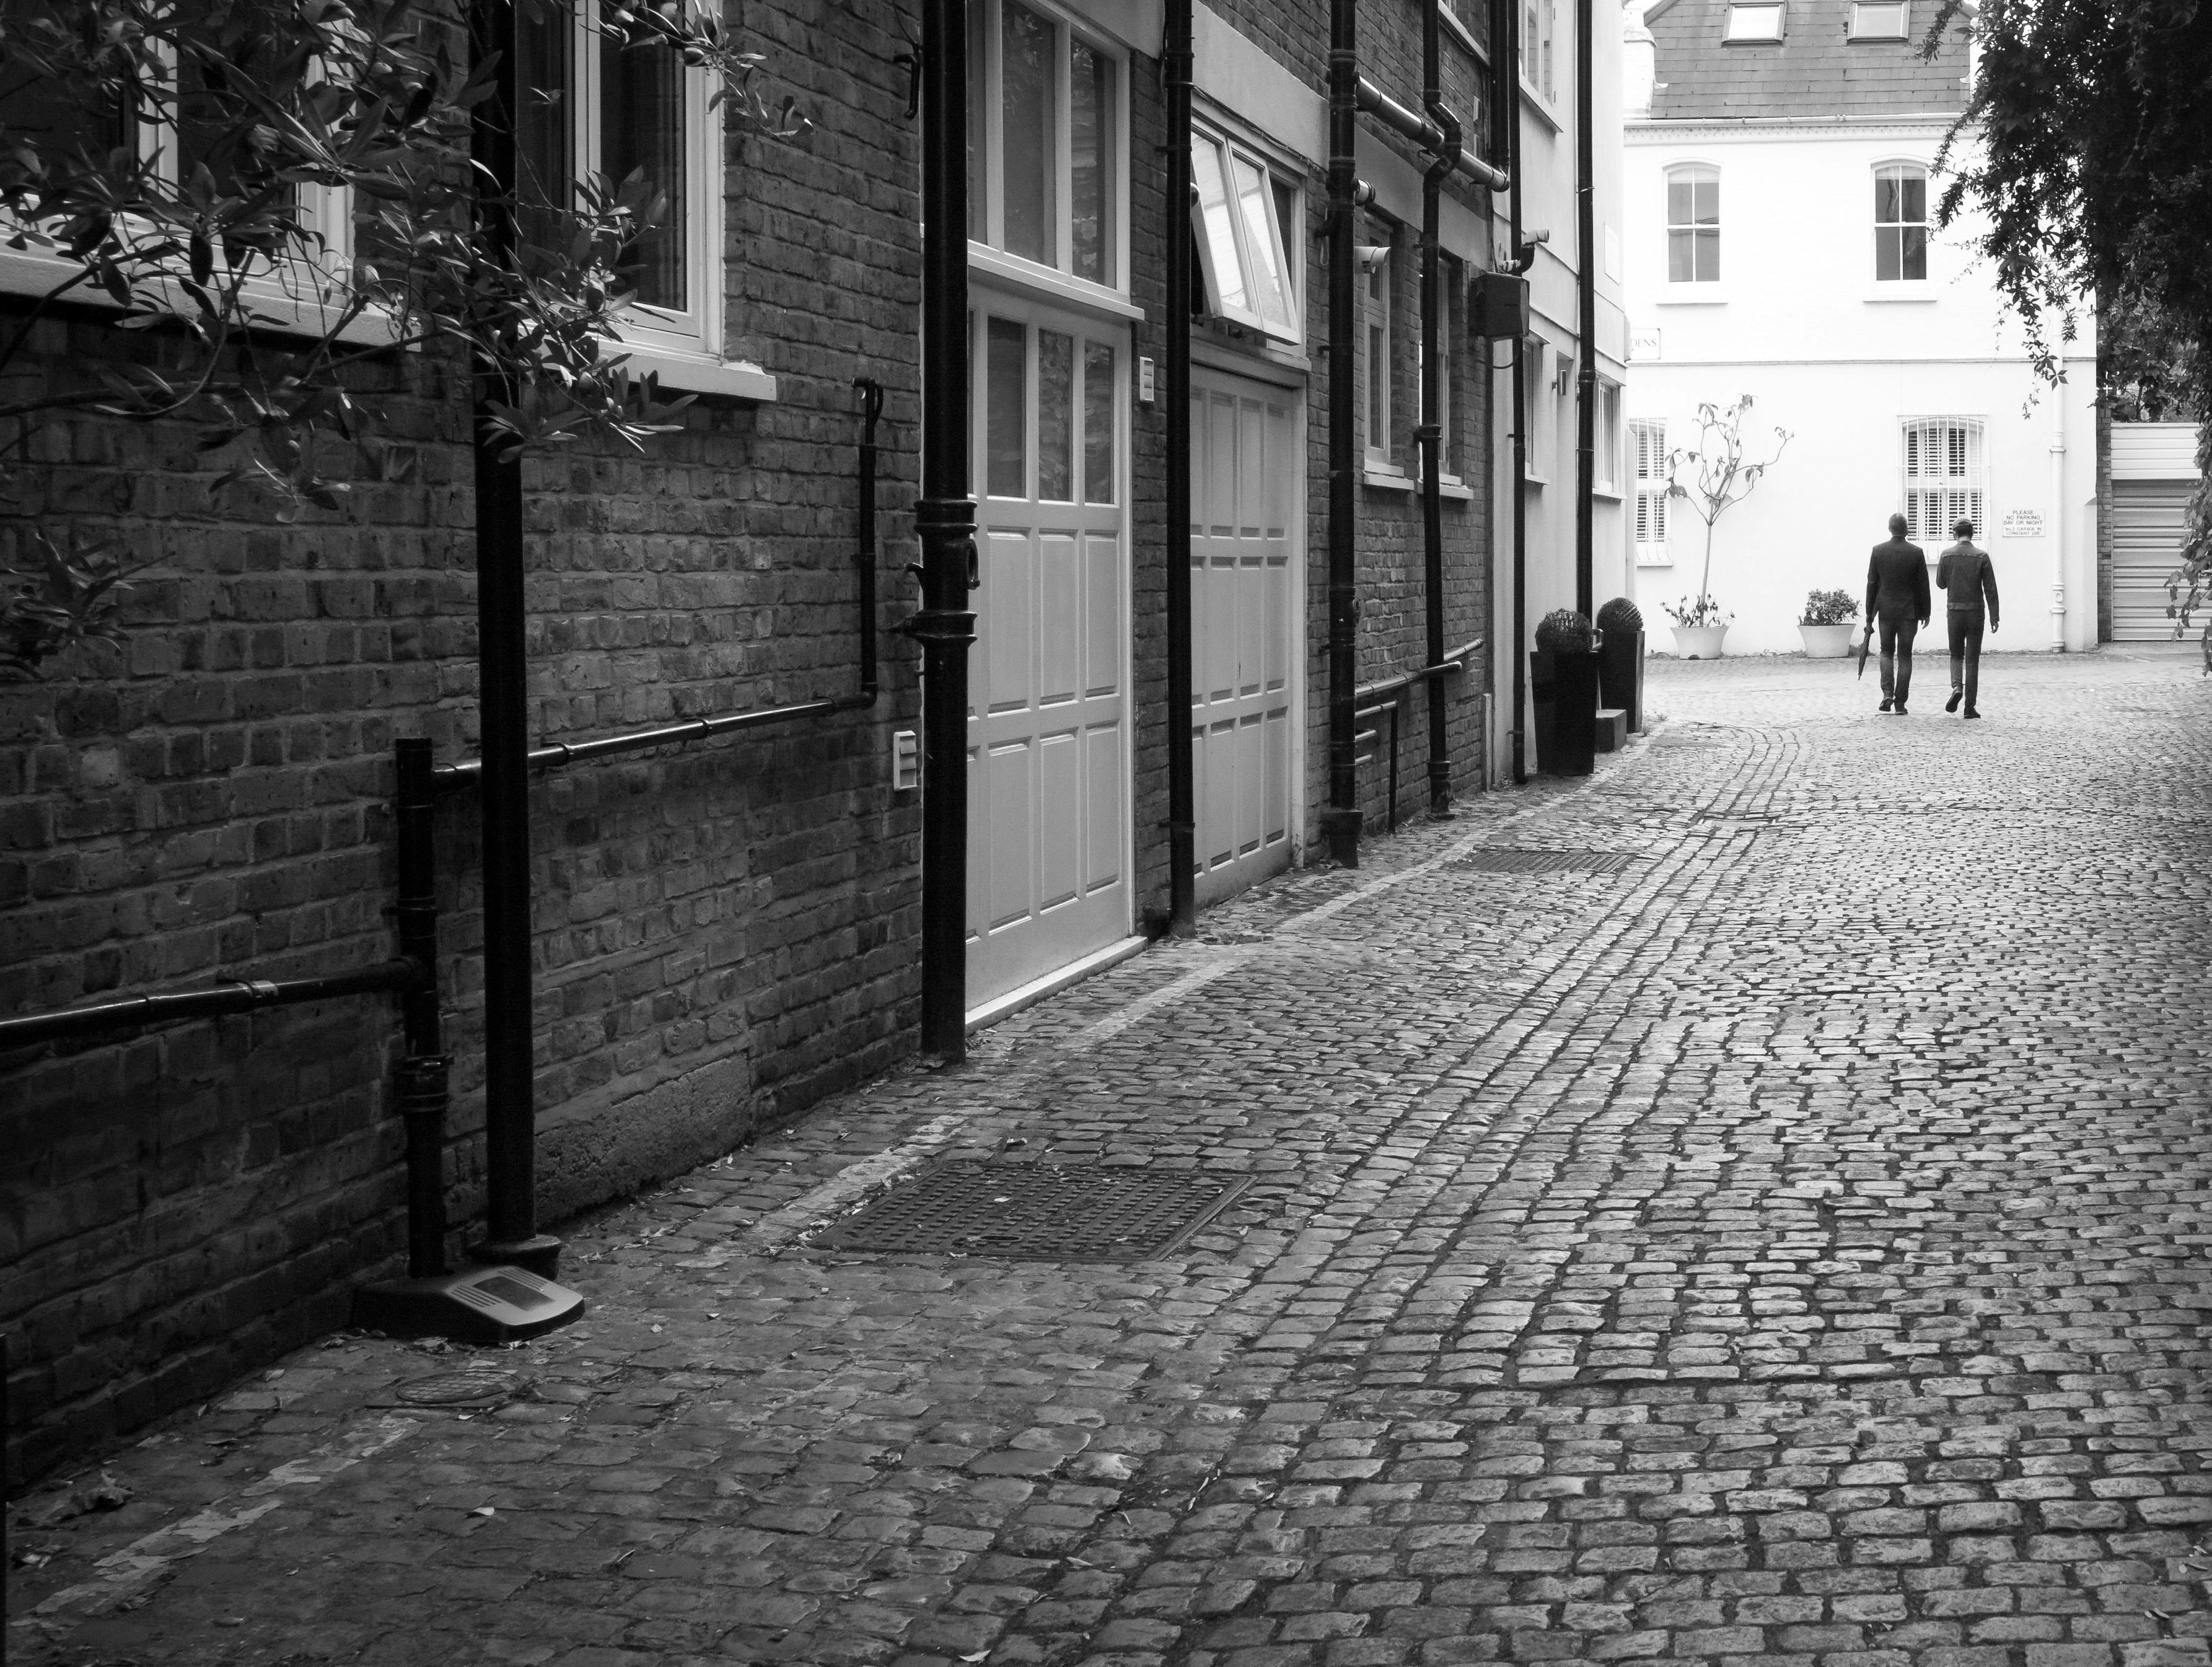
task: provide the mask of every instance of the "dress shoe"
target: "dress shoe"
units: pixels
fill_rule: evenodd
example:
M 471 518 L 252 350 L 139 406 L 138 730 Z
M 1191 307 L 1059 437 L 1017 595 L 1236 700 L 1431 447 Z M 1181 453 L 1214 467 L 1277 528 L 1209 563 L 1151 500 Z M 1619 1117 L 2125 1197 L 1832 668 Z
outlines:
M 1968 707 L 1963 715 L 1966 719 L 1978 719 L 1982 716 L 1976 708 Z
M 1893 707 L 1893 701 L 1890 699 L 1886 698 L 1881 702 L 1878 711 L 1883 713 L 1888 713 L 1892 712 Z
M 1893 715 L 1903 716 L 1908 715 L 1906 705 L 1903 700 L 1899 700 L 1895 704 Z
M 1951 694 L 1945 706 L 1946 712 L 1957 711 L 1962 699 L 1962 693 L 1955 689 Z

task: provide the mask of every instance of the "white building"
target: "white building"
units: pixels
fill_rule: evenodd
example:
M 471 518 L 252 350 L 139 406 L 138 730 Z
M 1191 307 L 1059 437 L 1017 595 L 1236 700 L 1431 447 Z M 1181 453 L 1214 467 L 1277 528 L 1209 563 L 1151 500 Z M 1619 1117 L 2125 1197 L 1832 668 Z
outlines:
M 1640 470 L 1631 539 L 1638 594 L 1659 648 L 1668 640 L 1661 604 L 1698 593 L 1706 529 L 1686 501 L 1662 500 L 1666 452 L 1694 443 L 1697 407 L 1753 396 L 1747 452 L 1763 459 L 1778 426 L 1792 436 L 1776 468 L 1717 524 L 1709 590 L 1733 617 L 1726 652 L 1794 652 L 1807 591 L 1841 588 L 1863 600 L 1868 555 L 1892 512 L 1905 512 L 1932 563 L 1961 513 L 1995 558 L 2005 627 L 1991 647 L 2085 649 L 2098 641 L 2094 346 L 2087 320 L 2063 352 L 2067 380 L 2055 390 L 2034 378 L 2019 330 L 1966 246 L 1972 227 L 1936 227 L 1938 152 L 1966 100 L 1969 52 L 1954 31 L 1933 62 L 1920 56 L 1933 0 L 1628 0 L 1624 45 L 1626 263 L 1633 366 L 1627 392 L 1631 456 Z

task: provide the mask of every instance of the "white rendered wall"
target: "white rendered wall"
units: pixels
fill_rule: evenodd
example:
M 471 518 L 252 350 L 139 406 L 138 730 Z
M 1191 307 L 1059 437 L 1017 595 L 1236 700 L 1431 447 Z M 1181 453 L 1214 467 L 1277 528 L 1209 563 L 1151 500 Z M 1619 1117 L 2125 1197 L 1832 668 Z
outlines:
M 2068 382 L 2057 390 L 2039 383 L 1987 278 L 1971 265 L 1960 230 L 1934 235 L 1924 285 L 1877 284 L 1873 276 L 1873 168 L 1884 161 L 1934 161 L 1946 124 L 1936 120 L 1788 129 L 1634 124 L 1628 131 L 1626 209 L 1631 328 L 1638 347 L 1629 380 L 1629 415 L 1667 421 L 1669 446 L 1692 444 L 1697 404 L 1753 395 L 1752 456 L 1766 456 L 1776 424 L 1794 433 L 1778 467 L 1717 524 L 1710 590 L 1733 615 L 1728 652 L 1795 651 L 1797 618 L 1808 590 L 1844 588 L 1863 597 L 1868 553 L 1901 504 L 1902 421 L 1911 417 L 1971 416 L 1983 422 L 1989 485 L 1979 542 L 1995 555 L 2006 624 L 1994 647 L 2087 649 L 2095 642 L 2094 355 L 2087 319 L 2067 352 Z M 1721 170 L 1722 282 L 1666 283 L 1665 171 L 1683 161 L 1704 162 Z M 1705 528 L 1681 499 L 1670 506 L 1670 567 L 1641 568 L 1637 588 L 1658 647 L 1668 642 L 1659 603 L 1697 593 Z M 2063 585 L 2063 614 L 2053 618 L 2054 587 Z

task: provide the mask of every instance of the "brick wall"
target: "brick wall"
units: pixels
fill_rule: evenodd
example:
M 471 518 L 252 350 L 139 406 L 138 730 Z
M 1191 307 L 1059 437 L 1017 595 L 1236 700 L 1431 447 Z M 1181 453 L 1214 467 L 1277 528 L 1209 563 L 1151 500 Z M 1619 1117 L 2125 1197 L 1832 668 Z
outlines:
M 46 522 L 123 529 L 153 562 L 131 600 L 126 656 L 84 655 L 47 686 L 0 691 L 0 1013 L 36 1011 L 106 991 L 194 987 L 225 973 L 321 974 L 389 955 L 391 743 L 422 733 L 448 762 L 475 752 L 474 592 L 465 385 L 432 356 L 410 355 L 368 373 L 412 472 L 359 486 L 347 512 L 288 529 L 212 503 L 188 434 L 76 419 L 41 431 L 24 507 Z M 880 625 L 905 613 L 917 441 L 918 128 L 905 119 L 904 38 L 890 0 L 748 5 L 741 26 L 816 123 L 803 142 L 729 142 L 730 347 L 778 375 L 776 403 L 702 402 L 643 456 L 588 446 L 529 463 L 532 732 L 539 742 L 848 691 L 854 685 L 854 376 L 883 381 Z M 532 794 L 541 1212 L 548 1221 L 665 1177 L 894 1059 L 909 1045 L 918 1001 L 918 806 L 889 789 L 890 730 L 915 724 L 914 651 L 884 639 L 884 695 L 872 711 L 546 774 Z M 11 1475 L 28 1475 L 211 1388 L 343 1318 L 352 1284 L 396 1265 L 403 1237 L 399 1135 L 386 1093 L 398 1024 L 388 998 L 358 999 L 0 1058 L 0 1148 L 15 1158 L 0 1198 L 0 1322 L 16 1337 Z M 452 1212 L 465 1222 L 481 1200 L 481 863 L 471 793 L 438 813 L 447 1040 L 455 1055 Z M 38 373 L 62 377 L 129 346 L 91 316 L 39 327 Z

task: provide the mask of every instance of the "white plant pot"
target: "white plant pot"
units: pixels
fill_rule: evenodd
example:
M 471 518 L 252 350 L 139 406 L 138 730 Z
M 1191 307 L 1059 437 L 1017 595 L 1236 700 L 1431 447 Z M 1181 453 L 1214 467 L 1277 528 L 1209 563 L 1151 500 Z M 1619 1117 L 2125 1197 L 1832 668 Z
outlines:
M 1672 627 L 1676 656 L 1685 659 L 1717 659 L 1722 657 L 1723 640 L 1728 628 L 1726 625 L 1689 627 L 1676 625 Z
M 1849 654 L 1854 627 L 1850 622 L 1817 625 L 1801 622 L 1798 626 L 1808 658 L 1842 658 Z

